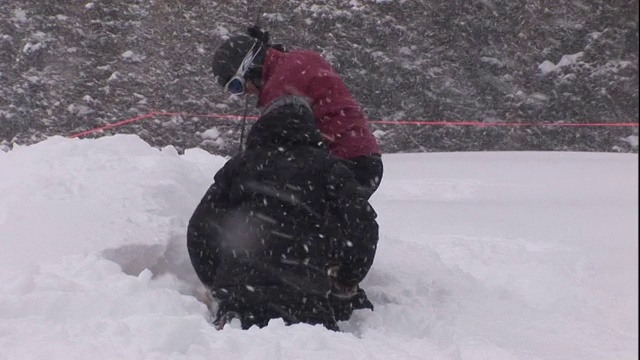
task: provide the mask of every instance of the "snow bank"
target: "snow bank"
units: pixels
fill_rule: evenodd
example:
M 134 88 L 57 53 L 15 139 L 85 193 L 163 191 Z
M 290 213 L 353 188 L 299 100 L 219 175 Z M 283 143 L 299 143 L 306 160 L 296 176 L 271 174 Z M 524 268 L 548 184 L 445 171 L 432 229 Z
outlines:
M 287 327 L 278 319 L 265 328 L 243 331 L 234 326 L 216 332 L 210 325 L 205 305 L 196 299 L 200 286 L 191 270 L 185 247 L 185 234 L 188 218 L 225 159 L 194 149 L 179 156 L 173 148 L 155 149 L 135 136 L 120 135 L 92 140 L 55 138 L 0 154 L 0 355 L 8 359 L 541 359 L 629 359 L 638 357 L 638 154 L 556 153 L 473 153 L 384 155 L 386 177 L 372 201 L 380 216 L 381 237 L 378 255 L 364 286 L 377 309 L 358 311 L 350 322 L 342 323 L 343 333 L 335 333 L 318 326 L 298 325 Z

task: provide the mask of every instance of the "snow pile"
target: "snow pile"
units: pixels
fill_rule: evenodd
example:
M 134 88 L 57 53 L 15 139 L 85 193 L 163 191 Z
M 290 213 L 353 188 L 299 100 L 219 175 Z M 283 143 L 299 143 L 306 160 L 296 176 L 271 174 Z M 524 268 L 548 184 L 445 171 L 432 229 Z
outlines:
M 561 68 L 572 65 L 578 62 L 579 60 L 584 54 L 583 52 L 577 52 L 579 53 L 568 55 L 563 55 L 559 62 L 557 64 L 553 64 L 553 62 L 546 60 L 539 65 L 538 67 L 543 75 L 556 71 Z
M 267 328 L 244 331 L 232 326 L 216 332 L 209 324 L 206 307 L 195 298 L 201 289 L 191 269 L 185 247 L 186 222 L 224 159 L 198 150 L 188 150 L 181 156 L 171 146 L 158 151 L 135 136 L 117 136 L 91 140 L 55 138 L 0 154 L 0 358 L 19 359 L 534 359 L 630 359 L 638 357 L 638 156 L 629 154 L 565 153 L 472 153 L 384 155 L 386 178 L 372 201 L 380 216 L 381 238 L 377 259 L 364 285 L 377 309 L 358 311 L 350 322 L 342 323 L 342 334 L 307 325 L 286 326 L 276 319 Z

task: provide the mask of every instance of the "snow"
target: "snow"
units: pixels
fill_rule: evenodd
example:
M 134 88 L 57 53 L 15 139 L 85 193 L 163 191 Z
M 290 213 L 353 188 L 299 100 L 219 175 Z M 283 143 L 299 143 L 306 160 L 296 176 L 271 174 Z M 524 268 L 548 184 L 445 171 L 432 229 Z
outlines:
M 622 139 L 622 140 L 634 147 L 638 147 L 639 142 L 638 140 L 638 136 L 636 135 L 631 135 L 629 136 Z
M 26 22 L 27 20 L 26 11 L 21 9 L 15 9 L 13 13 L 13 19 L 11 20 L 14 20 L 18 22 Z
M 127 59 L 133 58 L 135 54 L 130 50 L 128 50 L 123 53 L 120 55 L 124 58 L 128 58 Z
M 35 43 L 37 44 L 26 43 L 23 48 L 23 53 L 26 54 L 30 54 L 42 49 L 44 45 L 42 42 Z
M 109 82 L 114 81 L 119 79 L 120 75 L 121 74 L 117 71 L 114 71 L 107 80 Z
M 563 55 L 560 61 L 556 64 L 548 60 L 543 61 L 538 67 L 542 75 L 546 75 L 547 74 L 558 70 L 563 67 L 572 65 L 578 62 L 579 59 L 583 57 L 584 52 L 579 52 L 574 54 L 568 55 Z
M 144 56 L 140 55 L 137 54 L 130 50 L 127 50 L 121 54 L 121 57 L 126 60 L 128 60 L 134 62 L 139 62 L 143 60 L 144 60 Z
M 617 73 L 624 69 L 629 68 L 633 68 L 633 64 L 629 61 L 615 60 L 608 60 L 604 65 L 600 66 L 594 71 L 592 76 L 605 76 L 610 73 Z
M 377 309 L 357 311 L 351 321 L 341 324 L 342 334 L 307 325 L 286 326 L 278 319 L 263 329 L 240 330 L 235 323 L 218 332 L 209 325 L 206 306 L 195 298 L 203 296 L 185 252 L 186 221 L 225 159 L 194 148 L 180 155 L 171 146 L 158 151 L 134 135 L 119 135 L 90 140 L 55 138 L 0 153 L 0 359 L 527 359 L 637 359 L 638 353 L 638 154 L 523 152 L 384 154 L 385 177 L 372 202 L 379 215 L 382 238 L 373 268 L 363 285 Z
M 85 105 L 82 105 L 72 104 L 67 107 L 67 111 L 74 114 L 80 115 L 80 116 L 89 114 L 94 112 L 95 111 Z
M 202 133 L 201 136 L 204 139 L 209 139 L 213 140 L 218 139 L 220 135 L 220 131 L 216 128 L 215 127 L 207 130 Z
M 497 68 L 501 68 L 505 67 L 505 64 L 501 61 L 498 59 L 492 57 L 488 57 L 482 56 L 484 57 L 480 57 L 480 61 L 497 67 Z

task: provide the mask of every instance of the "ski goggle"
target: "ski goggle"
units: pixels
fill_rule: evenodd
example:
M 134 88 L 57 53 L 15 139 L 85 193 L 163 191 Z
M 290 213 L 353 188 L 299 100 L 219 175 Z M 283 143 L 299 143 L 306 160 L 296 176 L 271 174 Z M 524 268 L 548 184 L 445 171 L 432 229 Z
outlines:
M 234 76 L 226 83 L 225 88 L 226 91 L 233 95 L 242 95 L 245 91 L 245 81 L 244 76 L 246 72 L 250 69 L 255 58 L 261 49 L 261 44 L 256 40 L 246 55 L 243 60 L 236 72 Z

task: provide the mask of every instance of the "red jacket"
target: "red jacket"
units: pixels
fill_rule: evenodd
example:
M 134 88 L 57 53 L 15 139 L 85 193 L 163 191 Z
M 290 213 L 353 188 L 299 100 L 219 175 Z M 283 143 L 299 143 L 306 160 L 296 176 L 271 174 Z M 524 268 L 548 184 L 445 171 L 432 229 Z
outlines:
M 262 86 L 259 94 L 258 107 L 263 108 L 279 97 L 286 95 L 294 95 L 306 97 L 313 110 L 317 125 L 324 138 L 330 152 L 334 155 L 341 158 L 351 158 L 363 155 L 380 154 L 379 146 L 369 127 L 362 111 L 351 95 L 347 88 L 328 63 L 319 54 L 309 51 L 297 50 L 284 53 L 274 49 L 268 48 L 262 71 Z

